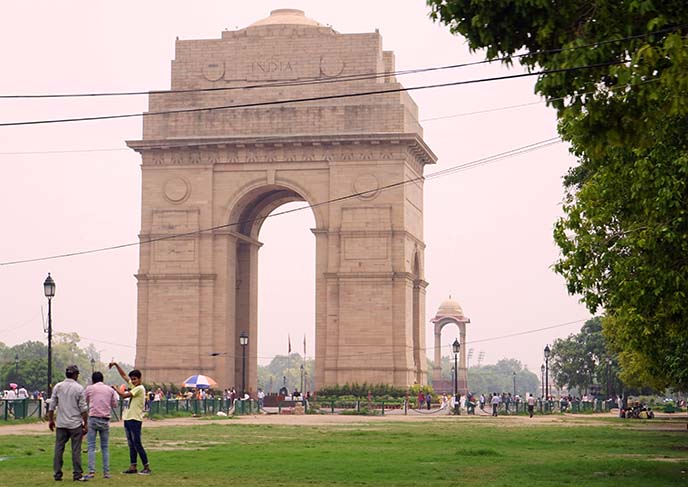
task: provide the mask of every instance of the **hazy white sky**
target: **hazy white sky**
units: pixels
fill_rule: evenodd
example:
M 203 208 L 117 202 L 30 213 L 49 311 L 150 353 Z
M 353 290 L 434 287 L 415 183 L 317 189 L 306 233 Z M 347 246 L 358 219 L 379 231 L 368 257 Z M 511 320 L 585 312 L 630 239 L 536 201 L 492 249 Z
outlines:
M 451 35 L 446 27 L 431 23 L 425 1 L 221 1 L 185 2 L 178 1 L 46 2 L 8 2 L 0 19 L 0 95 L 168 89 L 175 39 L 219 38 L 223 29 L 243 28 L 277 8 L 300 8 L 310 17 L 343 33 L 381 31 L 384 49 L 395 51 L 397 70 L 438 66 L 483 59 L 481 53 L 470 54 L 463 39 Z M 452 294 L 470 318 L 466 345 L 474 350 L 473 364 L 484 351 L 484 364 L 515 357 L 535 372 L 540 367 L 544 345 L 578 331 L 589 315 L 576 298 L 567 295 L 563 279 L 550 270 L 559 253 L 552 240 L 552 225 L 561 212 L 562 176 L 574 162 L 563 143 L 425 182 L 425 214 L 427 321 L 432 318 L 441 302 Z M 1 209 L 0 263 L 135 242 L 140 226 L 140 159 L 123 141 L 141 139 L 141 118 L 0 128 Z M 0 342 L 12 345 L 29 340 L 47 340 L 42 330 L 41 306 L 46 307 L 41 284 L 50 271 L 58 285 L 52 311 L 55 332 L 75 332 L 102 352 L 102 360 L 113 358 L 134 363 L 136 329 L 136 280 L 138 249 L 134 246 L 101 253 L 16 265 L 0 265 Z M 427 174 L 556 136 L 556 115 L 533 95 L 534 77 L 412 92 L 429 147 L 439 156 L 438 164 L 426 167 Z M 311 214 L 306 211 L 267 220 L 261 234 L 258 357 L 262 363 L 287 351 L 287 334 L 291 336 L 293 350 L 301 352 L 304 333 L 308 343 L 308 355 L 314 354 L 314 239 L 309 229 L 315 225 Z M 147 110 L 146 96 L 133 97 L 42 100 L 0 100 L 0 122 L 139 112 Z M 406 87 L 516 73 L 496 64 L 398 78 Z M 459 330 L 446 328 L 443 334 L 443 355 Z M 427 325 L 428 356 L 432 357 L 432 324 Z M 524 104 L 528 106 L 477 114 L 473 112 Z

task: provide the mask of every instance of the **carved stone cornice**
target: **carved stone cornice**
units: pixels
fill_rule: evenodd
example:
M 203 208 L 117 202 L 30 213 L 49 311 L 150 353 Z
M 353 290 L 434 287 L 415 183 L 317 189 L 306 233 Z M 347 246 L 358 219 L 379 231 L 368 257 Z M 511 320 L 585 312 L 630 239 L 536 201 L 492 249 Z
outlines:
M 421 174 L 424 164 L 434 164 L 437 159 L 435 155 L 417 134 L 380 134 L 299 135 L 289 136 L 245 137 L 199 137 L 187 138 L 147 139 L 127 142 L 128 146 L 142 154 L 143 166 L 209 166 L 229 164 L 316 162 L 340 163 L 374 161 L 379 163 L 388 160 L 403 160 L 418 165 L 414 169 Z
M 144 273 L 146 274 L 136 274 L 134 275 L 139 282 L 144 281 L 187 281 L 191 280 L 202 281 L 210 281 L 215 280 L 217 276 L 215 273 L 209 274 L 202 274 L 194 273 L 184 274 L 180 273 L 160 274 Z

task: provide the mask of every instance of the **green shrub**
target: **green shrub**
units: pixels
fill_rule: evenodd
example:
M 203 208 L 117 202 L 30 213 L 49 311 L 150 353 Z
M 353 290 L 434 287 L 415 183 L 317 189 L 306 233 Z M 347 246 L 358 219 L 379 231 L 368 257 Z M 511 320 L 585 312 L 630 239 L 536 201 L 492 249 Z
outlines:
M 369 394 L 374 401 L 378 402 L 383 400 L 402 399 L 408 394 L 414 394 L 407 389 L 386 384 L 370 384 L 366 383 L 360 384 L 355 383 L 351 384 L 347 383 L 343 385 L 335 385 L 321 388 L 318 392 L 316 397 L 320 400 L 335 400 L 347 397 L 352 397 L 360 400 L 367 399 Z M 423 386 L 425 390 L 433 390 L 427 386 Z

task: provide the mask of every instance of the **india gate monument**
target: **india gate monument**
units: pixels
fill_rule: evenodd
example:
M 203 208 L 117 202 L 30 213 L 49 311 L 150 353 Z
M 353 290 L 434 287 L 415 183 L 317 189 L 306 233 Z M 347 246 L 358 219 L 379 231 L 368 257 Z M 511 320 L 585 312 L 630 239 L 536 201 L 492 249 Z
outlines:
M 296 201 L 309 205 L 315 221 L 315 387 L 349 383 L 384 383 L 399 386 L 427 383 L 423 219 L 423 170 L 437 159 L 424 142 L 415 104 L 395 78 L 394 54 L 383 50 L 380 33 L 342 34 L 305 16 L 300 10 L 281 9 L 243 29 L 222 32 L 218 39 L 176 40 L 170 91 L 151 93 L 141 140 L 127 142 L 142 158 L 142 203 L 140 261 L 138 273 L 138 321 L 136 363 L 149 382 L 178 383 L 191 374 L 204 373 L 218 380 L 218 387 L 238 386 L 242 380 L 242 332 L 250 337 L 245 351 L 247 390 L 257 389 L 258 304 L 257 300 L 261 226 L 266 216 L 283 204 Z

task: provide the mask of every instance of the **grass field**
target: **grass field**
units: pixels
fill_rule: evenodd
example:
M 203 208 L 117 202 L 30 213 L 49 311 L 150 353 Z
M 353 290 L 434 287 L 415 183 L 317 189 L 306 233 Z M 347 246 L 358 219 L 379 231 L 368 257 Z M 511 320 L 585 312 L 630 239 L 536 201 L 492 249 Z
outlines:
M 127 476 L 120 473 L 128 464 L 128 451 L 121 423 L 114 425 L 111 432 L 112 479 L 95 478 L 92 483 L 112 485 L 218 486 L 225 485 L 250 486 L 331 485 L 342 486 L 553 486 L 570 485 L 593 486 L 685 486 L 688 482 L 688 435 L 684 417 L 649 421 L 617 419 L 606 417 L 569 417 L 553 420 L 518 418 L 467 418 L 443 417 L 417 421 L 359 418 L 347 423 L 291 425 L 271 424 L 247 424 L 243 419 L 214 422 L 196 420 L 189 426 L 168 425 L 170 421 L 145 422 L 143 436 L 153 471 L 151 476 Z M 0 425 L 0 485 L 55 485 L 51 473 L 53 438 L 43 423 L 22 434 L 9 434 L 11 427 Z M 71 459 L 65 453 L 65 481 L 71 481 Z

